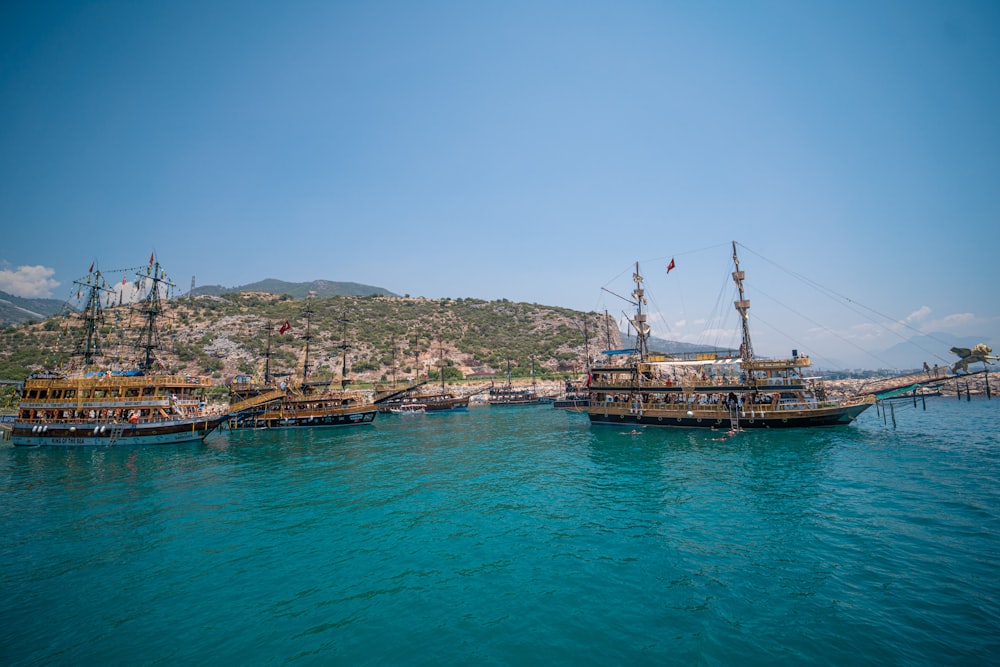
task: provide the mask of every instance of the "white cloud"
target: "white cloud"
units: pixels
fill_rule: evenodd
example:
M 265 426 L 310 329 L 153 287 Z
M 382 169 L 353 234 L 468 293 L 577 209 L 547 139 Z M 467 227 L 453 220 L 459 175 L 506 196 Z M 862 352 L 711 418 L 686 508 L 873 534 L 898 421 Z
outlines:
M 19 266 L 16 270 L 0 269 L 0 290 L 19 297 L 28 298 L 50 298 L 53 290 L 61 283 L 51 278 L 55 273 L 55 269 L 38 265 L 36 266 Z
M 916 321 L 921 320 L 931 313 L 931 308 L 927 306 L 921 306 L 921 307 L 906 317 L 903 322 L 907 323 L 911 323 Z

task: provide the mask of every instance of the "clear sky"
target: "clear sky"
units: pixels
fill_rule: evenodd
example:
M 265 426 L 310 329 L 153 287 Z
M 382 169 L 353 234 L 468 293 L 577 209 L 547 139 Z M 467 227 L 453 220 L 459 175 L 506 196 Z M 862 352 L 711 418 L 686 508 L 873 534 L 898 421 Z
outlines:
M 183 292 L 191 283 L 235 286 L 271 277 L 293 282 L 322 279 L 377 285 L 402 295 L 523 301 L 620 314 L 631 307 L 601 288 L 628 295 L 635 260 L 647 276 L 654 336 L 731 345 L 736 324 L 728 275 L 729 241 L 740 241 L 757 352 L 778 357 L 795 348 L 827 362 L 877 366 L 877 352 L 918 333 L 945 333 L 1000 347 L 1000 305 L 996 280 L 1000 210 L 1000 2 L 721 1 L 281 2 L 42 2 L 0 2 L 0 291 L 65 299 L 94 259 L 102 269 L 142 265 L 152 249 Z M 833 296 L 804 289 L 801 275 Z

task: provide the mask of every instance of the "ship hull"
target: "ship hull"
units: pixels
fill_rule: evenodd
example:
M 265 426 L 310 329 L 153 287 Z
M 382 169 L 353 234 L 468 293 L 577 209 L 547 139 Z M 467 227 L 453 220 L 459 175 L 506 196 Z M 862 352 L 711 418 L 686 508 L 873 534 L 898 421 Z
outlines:
M 508 407 L 521 406 L 540 405 L 543 401 L 539 398 L 532 399 L 516 400 L 490 399 L 488 403 L 491 407 Z
M 332 414 L 324 414 L 304 416 L 270 416 L 266 415 L 235 418 L 230 421 L 230 428 L 235 429 L 248 428 L 252 429 L 273 428 L 315 428 L 345 426 L 368 424 L 373 422 L 378 412 L 376 409 L 371 409 Z
M 616 424 L 682 428 L 721 428 L 728 429 L 736 426 L 742 429 L 771 428 L 792 428 L 842 426 L 850 424 L 874 402 L 864 401 L 848 405 L 800 410 L 778 410 L 771 412 L 766 410 L 740 411 L 733 415 L 726 411 L 718 410 L 649 409 L 635 411 L 626 407 L 588 408 L 588 415 L 592 424 Z
M 561 409 L 582 408 L 587 408 L 589 405 L 589 399 L 583 398 L 581 399 L 557 399 L 553 401 L 553 407 Z
M 418 403 L 424 406 L 425 412 L 430 413 L 441 413 L 462 411 L 467 410 L 469 402 L 469 398 L 447 398 L 425 397 L 417 396 L 406 401 L 389 401 L 378 404 L 378 411 L 385 413 L 397 413 L 400 408 L 413 403 Z
M 176 445 L 202 441 L 225 421 L 225 415 L 220 417 L 148 423 L 134 425 L 128 424 L 92 422 L 41 424 L 32 424 L 15 422 L 12 434 L 12 442 L 14 446 L 36 447 L 47 446 L 64 447 L 162 445 Z

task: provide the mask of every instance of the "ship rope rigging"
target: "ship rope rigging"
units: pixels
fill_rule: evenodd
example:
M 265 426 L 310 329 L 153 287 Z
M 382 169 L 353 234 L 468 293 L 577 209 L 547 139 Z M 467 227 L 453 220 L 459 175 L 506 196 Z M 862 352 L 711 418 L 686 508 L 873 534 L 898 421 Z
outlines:
M 75 358 L 79 358 L 84 367 L 100 363 L 110 367 L 129 366 L 147 371 L 154 370 L 158 362 L 155 357 L 155 350 L 159 348 L 162 334 L 170 329 L 169 322 L 165 326 L 159 321 L 164 319 L 163 302 L 171 297 L 175 286 L 155 258 L 155 250 L 148 265 L 108 270 L 98 270 L 96 259 L 91 265 L 85 277 L 73 281 L 74 292 L 65 300 L 63 310 L 64 322 L 57 340 L 68 339 L 73 341 L 66 359 L 62 359 L 60 342 L 53 349 L 54 356 L 51 362 L 53 367 L 76 367 Z M 132 356 L 124 352 L 126 347 L 136 351 Z M 113 320 L 108 322 L 108 310 L 113 314 Z M 133 338 L 129 341 L 127 332 L 132 332 Z M 79 326 L 78 334 L 70 333 Z M 140 328 L 136 319 L 143 323 Z
M 645 297 L 653 306 L 646 311 L 648 320 L 652 320 L 665 331 L 669 340 L 681 340 L 690 345 L 719 349 L 734 349 L 732 337 L 735 329 L 740 348 L 745 346 L 743 321 L 733 327 L 733 315 L 744 318 L 726 303 L 745 301 L 728 270 L 739 272 L 737 249 L 741 255 L 751 255 L 765 262 L 795 281 L 857 315 L 870 324 L 947 365 L 953 361 L 943 353 L 952 344 L 913 326 L 904 319 L 890 316 L 826 286 L 763 255 L 742 243 L 733 242 L 733 255 L 712 309 L 707 317 L 690 314 L 685 305 L 690 299 L 685 293 L 685 284 L 681 281 L 670 284 L 671 292 L 675 290 L 677 303 L 675 320 L 699 319 L 705 323 L 697 338 L 693 340 L 674 335 L 664 311 L 648 289 L 643 288 Z M 766 299 L 812 327 L 875 360 L 884 367 L 891 368 L 893 364 L 841 333 L 835 328 L 821 322 L 760 288 L 758 280 L 747 288 L 754 296 Z M 761 316 L 761 311 L 754 310 L 754 328 L 763 327 L 777 336 L 786 339 L 796 348 L 800 344 L 782 327 L 776 326 Z M 714 245 L 669 256 L 662 256 L 640 260 L 639 264 L 665 264 L 669 260 L 697 255 L 707 251 L 714 251 L 730 243 Z M 605 283 L 600 289 L 635 306 L 635 299 L 626 298 L 607 287 L 621 280 L 628 270 L 623 270 Z M 933 351 L 906 336 L 905 331 L 940 343 L 941 347 Z M 634 329 L 632 317 L 623 311 L 623 323 Z
M 898 329 L 901 328 L 941 344 L 943 349 L 950 347 L 950 343 L 913 327 L 903 319 L 890 316 L 879 311 L 818 282 L 798 272 L 792 270 L 742 244 L 738 244 L 741 248 L 829 299 L 846 308 L 882 330 L 896 337 L 901 341 L 913 346 L 933 357 L 948 364 L 949 360 L 937 351 L 928 349 L 903 335 Z M 763 291 L 758 289 L 755 283 L 754 290 L 831 335 L 888 366 L 892 365 L 871 352 L 839 334 L 834 330 L 799 313 L 791 307 Z

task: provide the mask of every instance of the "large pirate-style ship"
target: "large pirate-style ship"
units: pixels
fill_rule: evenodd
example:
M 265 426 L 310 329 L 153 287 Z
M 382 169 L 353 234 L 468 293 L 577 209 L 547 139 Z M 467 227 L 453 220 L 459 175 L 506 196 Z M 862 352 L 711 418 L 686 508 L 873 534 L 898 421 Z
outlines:
M 152 254 L 148 266 L 125 271 L 136 271 L 135 289 L 140 298 L 129 306 L 142 323 L 125 331 L 137 355 L 105 354 L 105 306 L 111 306 L 117 296 L 121 309 L 121 292 L 111 289 L 102 273 L 92 265 L 86 278 L 75 281 L 81 297 L 86 292 L 83 308 L 71 317 L 81 320 L 71 360 L 53 370 L 34 374 L 26 379 L 22 389 L 18 415 L 13 427 L 12 441 L 15 446 L 169 445 L 201 441 L 226 419 L 225 415 L 212 414 L 207 408 L 205 393 L 211 384 L 210 377 L 175 374 L 165 371 L 154 356 L 159 344 L 158 321 L 163 314 L 167 290 L 173 286 Z
M 329 382 L 309 381 L 310 363 L 309 359 L 312 309 L 307 305 L 303 312 L 306 328 L 302 337 L 305 341 L 301 380 L 291 377 L 280 380 L 272 376 L 270 369 L 271 341 L 273 325 L 265 325 L 267 339 L 263 377 L 258 379 L 248 375 L 237 376 L 229 383 L 230 399 L 230 427 L 235 429 L 246 428 L 309 428 L 366 424 L 373 422 L 379 410 L 363 392 L 348 390 L 346 327 L 343 345 L 343 364 L 340 389 Z M 287 321 L 279 331 L 284 332 L 288 327 Z
M 849 424 L 877 400 L 871 395 L 838 400 L 830 397 L 819 380 L 804 377 L 802 371 L 810 365 L 809 357 L 794 352 L 788 359 L 765 359 L 755 356 L 748 321 L 749 300 L 745 296 L 736 243 L 733 243 L 734 280 L 739 296 L 735 306 L 741 317 L 742 337 L 739 354 L 713 352 L 693 355 L 656 355 L 648 353 L 647 342 L 650 330 L 643 307 L 646 302 L 638 262 L 633 277 L 636 286 L 632 296 L 636 311 L 631 323 L 636 332 L 635 348 L 622 365 L 603 364 L 593 366 L 589 380 L 590 400 L 587 412 L 592 423 L 724 429 L 811 427 Z

